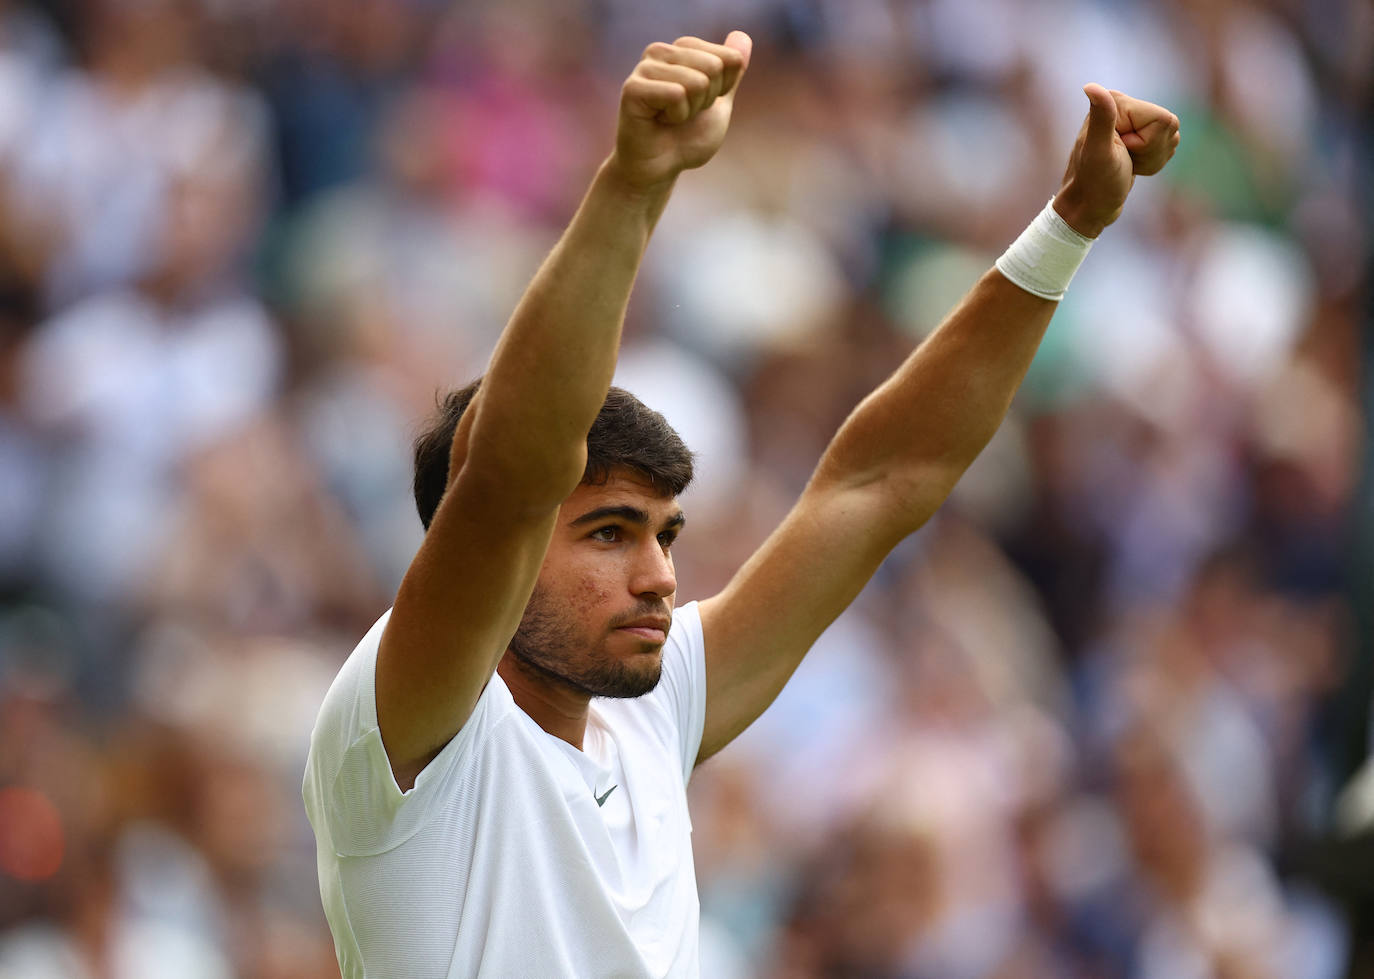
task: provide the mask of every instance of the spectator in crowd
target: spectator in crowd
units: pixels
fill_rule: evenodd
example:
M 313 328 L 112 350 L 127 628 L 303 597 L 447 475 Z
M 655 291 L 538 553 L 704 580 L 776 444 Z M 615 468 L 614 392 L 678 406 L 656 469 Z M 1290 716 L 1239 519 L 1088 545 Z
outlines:
M 702 473 L 719 468 L 678 559 L 681 590 L 709 594 L 779 518 L 837 423 L 1041 204 L 1023 190 L 1052 182 L 1074 114 L 1059 109 L 1083 77 L 1178 107 L 1188 139 L 1168 172 L 1093 251 L 1003 428 L 939 518 L 893 555 L 796 676 L 793 689 L 692 786 L 705 974 L 1044 977 L 1338 977 L 1362 936 L 1296 870 L 1303 843 L 1321 832 L 1348 768 L 1326 699 L 1358 677 L 1347 572 L 1366 428 L 1360 370 L 1369 267 L 1367 97 L 1374 74 L 1374 23 L 1361 3 L 924 0 L 460 4 L 294 0 L 273 4 L 3 0 L 0 20 L 0 977 L 334 975 L 297 779 L 313 713 L 344 650 L 396 584 L 420 537 L 406 504 L 406 442 L 440 390 L 473 374 L 592 166 L 619 79 L 585 67 L 631 61 L 646 37 L 706 32 L 742 17 L 761 50 L 727 147 L 666 212 L 628 324 L 630 344 L 691 367 L 691 388 L 670 392 L 641 361 L 622 380 L 684 430 L 702 425 Z M 815 792 L 816 759 L 893 734 L 905 746 Z M 713 417 L 671 416 L 709 391 Z

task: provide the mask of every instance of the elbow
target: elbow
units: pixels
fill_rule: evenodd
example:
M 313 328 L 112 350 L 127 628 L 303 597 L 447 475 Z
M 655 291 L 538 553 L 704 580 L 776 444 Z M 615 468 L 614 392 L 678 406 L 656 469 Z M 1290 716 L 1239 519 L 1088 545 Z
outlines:
M 951 462 L 912 466 L 891 472 L 880 482 L 878 492 L 882 493 L 897 522 L 902 538 L 914 532 L 926 523 L 947 500 L 968 464 Z
M 920 528 L 946 503 L 971 462 L 972 458 L 935 460 L 898 469 L 889 475 L 887 493 L 900 513 L 908 535 Z
M 580 483 L 584 475 L 587 457 L 585 442 L 562 450 L 522 451 L 516 447 L 502 447 L 487 451 L 470 450 L 457 477 L 470 480 L 482 487 L 484 492 L 503 499 L 511 506 L 525 509 L 542 510 L 561 505 Z
M 456 440 L 445 469 L 441 473 L 432 459 L 426 467 L 417 460 L 415 498 L 421 520 L 427 532 L 440 513 L 455 505 L 529 516 L 555 509 L 563 503 L 582 479 L 586 462 L 585 444 L 560 452 L 526 450 L 508 443 L 487 444 L 479 437 Z
M 587 461 L 586 427 L 561 419 L 558 425 L 535 424 L 528 418 L 510 415 L 489 403 L 482 403 L 479 410 L 464 427 L 455 432 L 449 462 L 449 484 L 459 478 L 472 479 L 514 504 L 538 507 L 561 504 L 573 491 L 583 478 Z
M 887 515 L 909 533 L 921 526 L 943 504 L 973 460 L 955 453 L 939 457 L 905 460 L 864 468 L 854 468 L 825 464 L 833 460 L 825 460 L 813 477 L 808 491 L 860 495 L 872 501 L 871 508 L 874 512 Z
M 961 468 L 942 466 L 914 466 L 905 468 L 874 472 L 841 480 L 827 480 L 819 472 L 805 492 L 815 500 L 826 500 L 813 507 L 814 511 L 840 514 L 861 526 L 864 537 L 884 555 L 904 539 L 922 527 L 947 499 L 962 472 Z

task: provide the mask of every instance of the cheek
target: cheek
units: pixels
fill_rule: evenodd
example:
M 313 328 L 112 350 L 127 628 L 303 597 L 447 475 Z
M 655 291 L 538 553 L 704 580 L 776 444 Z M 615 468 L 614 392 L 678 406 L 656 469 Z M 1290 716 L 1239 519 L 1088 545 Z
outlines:
M 581 614 L 590 614 L 602 609 L 610 602 L 611 593 L 604 569 L 587 566 L 579 569 L 571 576 L 570 587 L 567 592 L 571 607 Z
M 570 613 L 580 617 L 591 618 L 606 614 L 607 610 L 619 611 L 618 597 L 627 586 L 629 568 L 618 555 L 603 554 L 580 555 L 560 567 L 551 582 L 557 582 L 555 593 L 561 597 Z
M 606 590 L 597 579 L 588 577 L 580 581 L 575 600 L 578 604 L 580 610 L 584 612 L 591 612 L 606 604 L 609 596 Z

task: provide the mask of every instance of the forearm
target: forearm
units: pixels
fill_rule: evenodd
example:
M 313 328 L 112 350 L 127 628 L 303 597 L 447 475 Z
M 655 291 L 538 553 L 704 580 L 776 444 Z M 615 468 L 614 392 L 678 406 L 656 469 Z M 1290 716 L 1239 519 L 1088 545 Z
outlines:
M 504 498 L 540 507 L 560 501 L 576 487 L 585 467 L 586 436 L 605 399 L 614 370 L 626 306 L 647 242 L 681 171 L 706 164 L 720 146 L 729 125 L 737 85 L 746 68 L 752 41 L 736 30 L 720 45 L 684 36 L 671 44 L 651 43 L 622 88 L 615 149 L 600 169 L 570 226 L 534 278 L 505 329 L 478 394 L 455 432 L 450 458 L 450 484 L 466 466 L 501 489 Z
M 456 433 L 454 455 L 466 461 L 477 457 L 508 479 L 546 490 L 558 500 L 575 486 L 583 471 L 585 436 L 603 402 L 612 378 L 627 304 L 648 240 L 671 192 L 671 183 L 651 191 L 631 190 L 619 177 L 613 159 L 601 165 L 574 218 L 531 282 L 505 328 L 485 376 L 472 423 Z
M 985 275 L 940 327 L 888 379 L 856 408 L 832 441 L 805 493 L 783 522 L 720 594 L 702 601 L 700 612 L 707 643 L 708 702 L 700 758 L 706 758 L 740 733 L 771 703 L 814 642 L 861 590 L 894 546 L 930 516 L 1000 423 L 1057 304 L 1024 291 L 994 270 Z
M 898 538 L 915 529 L 933 513 L 1000 426 L 1058 304 L 1038 297 L 1009 282 L 995 269 L 986 273 L 940 326 L 906 360 L 895 373 L 856 408 L 831 443 L 818 468 L 812 487 L 874 487 L 891 492 L 893 529 Z
M 1084 90 L 1090 105 L 1056 198 L 999 261 L 998 268 L 987 273 L 937 330 L 906 361 L 893 376 L 856 408 L 828 449 L 811 484 L 814 491 L 875 487 L 881 495 L 877 510 L 888 523 L 876 530 L 891 542 L 917 528 L 933 513 L 1002 422 L 1061 297 L 1086 249 L 1086 243 L 1119 217 L 1136 175 L 1157 173 L 1173 154 L 1180 141 L 1178 118 L 1167 110 L 1091 83 Z
M 1120 214 L 1135 175 L 1157 173 L 1179 144 L 1178 120 L 1169 110 L 1090 84 L 1084 90 L 1090 105 L 1053 208 L 1041 214 L 926 341 L 853 412 L 832 441 L 805 493 L 783 522 L 721 592 L 700 603 L 709 681 L 700 759 L 708 756 L 742 731 L 769 706 L 809 648 L 860 591 L 896 544 L 932 514 L 1001 423 L 1032 359 L 1087 242 Z

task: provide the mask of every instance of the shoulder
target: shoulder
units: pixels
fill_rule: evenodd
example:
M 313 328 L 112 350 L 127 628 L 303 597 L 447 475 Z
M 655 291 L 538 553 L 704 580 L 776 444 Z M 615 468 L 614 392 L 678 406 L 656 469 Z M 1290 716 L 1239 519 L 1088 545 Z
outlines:
M 383 613 L 355 647 L 340 668 L 323 701 L 312 732 L 308 762 L 308 768 L 318 776 L 332 777 L 341 765 L 343 758 L 366 739 L 380 740 L 376 693 L 377 660 L 381 642 L 391 617 L 391 608 Z M 480 710 L 475 707 L 467 723 L 449 743 L 449 747 L 471 741 L 476 731 L 490 725 L 517 708 L 500 675 L 494 674 L 479 697 Z M 458 752 L 444 750 L 439 755 L 452 755 Z
M 317 717 L 311 740 L 312 755 L 328 741 L 338 737 L 350 742 L 377 725 L 374 689 L 377 652 L 384 632 L 391 615 L 391 609 L 387 609 L 362 638 L 341 666 L 325 697 Z
M 322 705 L 312 735 L 302 791 L 308 815 L 318 832 L 324 827 L 338 852 L 356 856 L 380 852 L 407 840 L 480 769 L 490 766 L 490 747 L 501 722 L 519 710 L 499 676 L 492 676 L 466 723 L 405 790 L 397 783 L 382 741 L 376 713 L 375 666 L 380 640 L 389 619 L 389 611 L 372 627 L 341 668 Z

